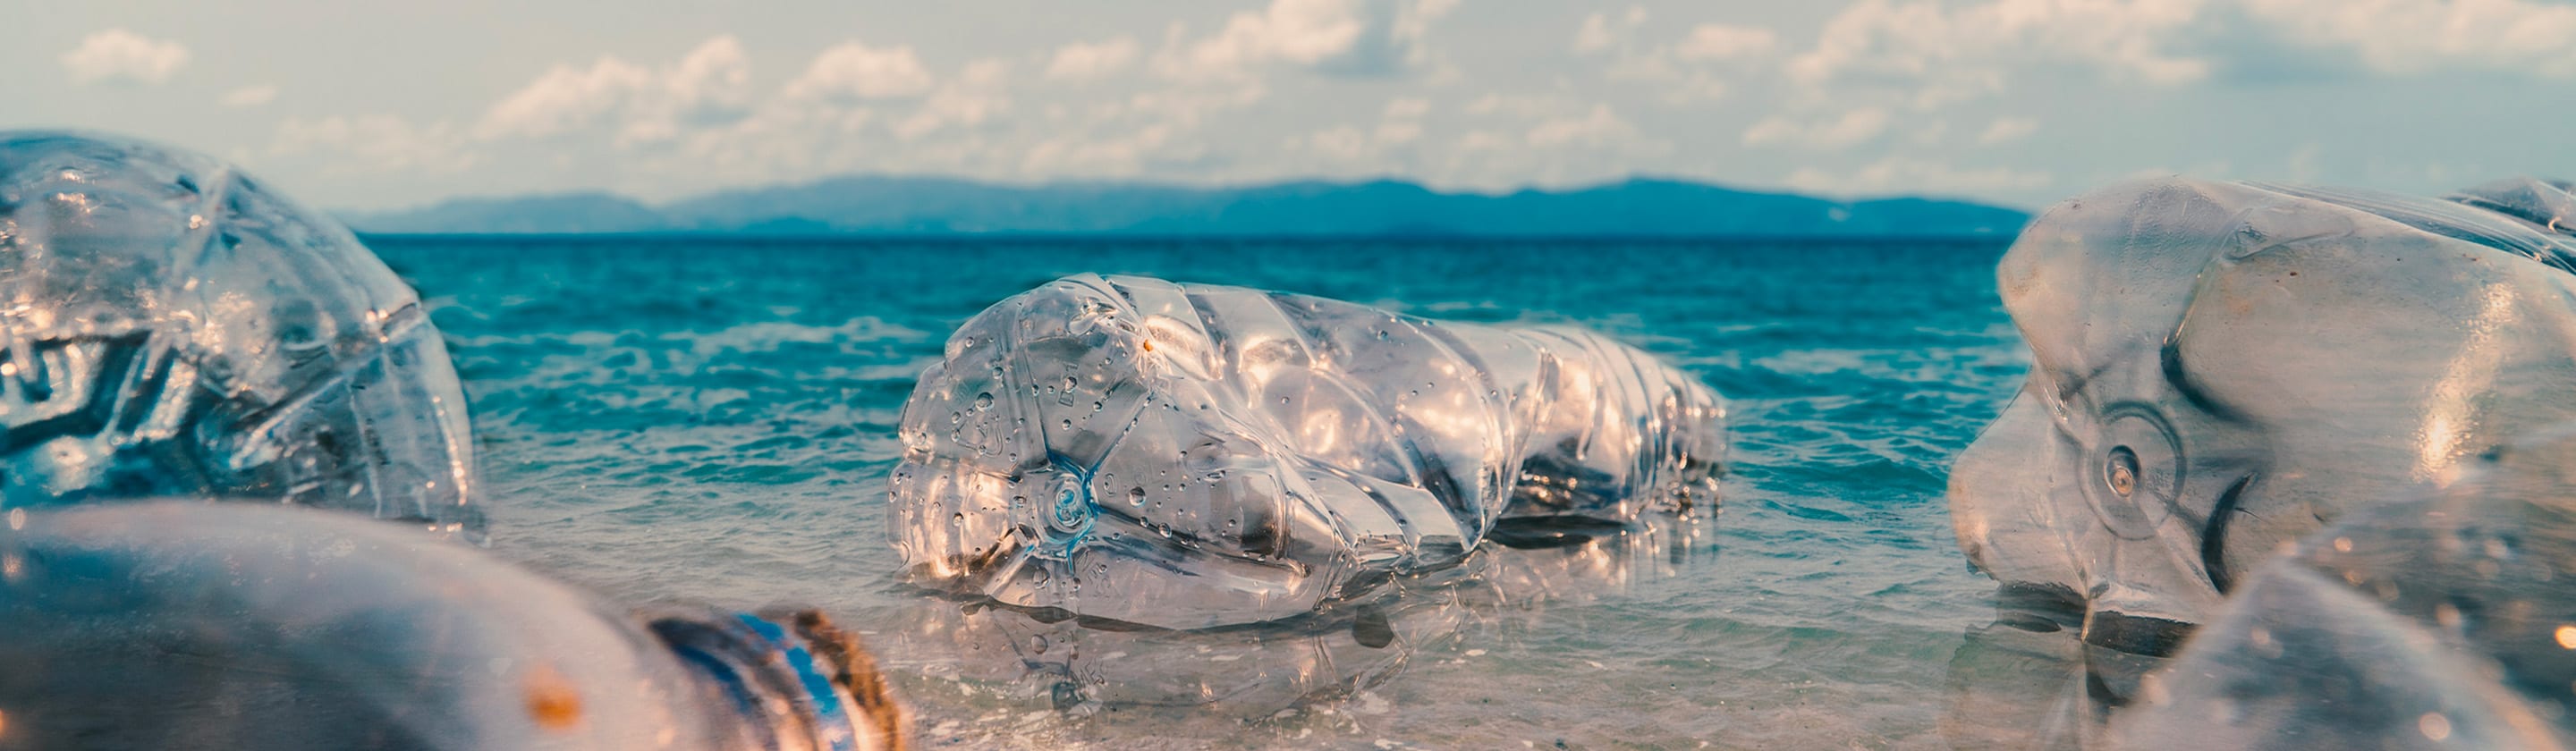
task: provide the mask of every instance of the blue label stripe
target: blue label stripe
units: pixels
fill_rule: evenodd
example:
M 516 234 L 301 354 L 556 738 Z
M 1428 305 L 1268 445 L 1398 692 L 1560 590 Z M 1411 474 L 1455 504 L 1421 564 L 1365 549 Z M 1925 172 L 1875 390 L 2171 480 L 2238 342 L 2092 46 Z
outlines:
M 802 639 L 792 635 L 779 625 L 748 613 L 737 613 L 737 618 L 776 649 L 796 675 L 813 705 L 823 739 L 832 751 L 856 751 L 857 741 L 854 728 L 840 699 L 835 685 L 818 669 L 812 653 L 804 644 Z

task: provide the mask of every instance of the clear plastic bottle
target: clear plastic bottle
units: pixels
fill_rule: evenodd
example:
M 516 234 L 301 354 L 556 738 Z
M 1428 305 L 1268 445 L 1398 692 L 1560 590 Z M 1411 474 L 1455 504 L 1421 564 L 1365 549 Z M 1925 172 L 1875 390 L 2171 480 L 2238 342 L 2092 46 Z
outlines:
M 413 292 L 339 224 L 268 191 L 260 183 L 214 160 L 127 140 L 45 132 L 0 132 L 0 424 L 8 439 L 0 454 L 0 508 L 38 507 L 91 499 L 205 494 L 346 509 L 479 540 L 483 523 L 473 503 L 476 479 L 463 396 L 440 338 Z
M 172 502 L 9 510 L 0 535 L 0 687 L 0 749 L 103 748 L 208 749 L 883 749 L 900 747 L 904 716 L 859 642 L 812 611 L 739 614 L 672 608 L 630 613 L 467 548 L 345 514 L 261 505 Z
M 2258 568 L 2175 659 L 2171 670 L 2155 675 L 2138 706 L 2112 719 L 2118 747 L 2236 749 L 2390 748 L 2562 749 L 2576 744 L 2576 597 L 2567 578 L 2576 571 L 2576 432 L 2560 428 L 2491 452 L 2466 479 L 2436 491 L 2355 511 Z
M 902 414 L 903 458 L 890 479 L 892 537 L 919 580 L 1009 603 L 1173 629 L 1272 621 L 1360 595 L 1396 575 L 1453 565 L 1500 524 L 1583 518 L 1625 523 L 1647 507 L 1712 510 L 1725 445 L 1723 400 L 1707 386 L 1643 353 L 1584 330 L 1443 323 L 1322 298 L 1143 278 L 1080 275 L 1004 300 L 968 321 L 948 342 L 945 360 L 925 372 Z
M 2511 437 L 2576 416 L 2576 238 L 2565 186 L 2530 180 L 2490 182 L 2447 201 L 2332 189 L 2170 178 L 2119 184 L 2058 204 L 2028 226 L 1998 267 L 1998 288 L 2035 361 L 2023 391 L 1953 466 L 1948 494 L 1959 543 L 1973 564 L 2023 601 L 2059 601 L 2075 609 L 2096 680 L 2121 697 L 2267 555 L 2357 508 L 2453 481 L 2461 464 Z

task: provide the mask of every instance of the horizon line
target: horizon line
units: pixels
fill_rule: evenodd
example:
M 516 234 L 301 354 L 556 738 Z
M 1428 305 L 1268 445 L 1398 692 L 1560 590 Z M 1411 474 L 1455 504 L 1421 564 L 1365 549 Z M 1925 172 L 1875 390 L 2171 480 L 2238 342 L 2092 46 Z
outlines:
M 1345 178 L 1318 176 L 1285 177 L 1233 182 L 1196 183 L 1148 178 L 1056 178 L 1033 181 L 1019 181 L 934 173 L 854 172 L 797 180 L 708 188 L 667 199 L 651 200 L 609 188 L 586 188 L 520 193 L 457 194 L 422 203 L 374 209 L 324 209 L 335 216 L 385 214 L 427 210 L 466 201 L 502 201 L 581 196 L 609 196 L 655 208 L 724 194 L 810 187 L 846 180 L 898 180 L 941 181 L 985 187 L 1024 189 L 1094 186 L 1158 188 L 1211 192 L 1297 185 L 1357 186 L 1375 184 L 1399 184 L 1420 188 L 1435 195 L 1497 198 L 1523 194 L 1561 195 L 1639 183 L 1659 183 L 1713 188 L 1741 194 L 1797 197 L 1847 204 L 1909 200 L 1936 201 L 2008 209 L 2036 215 L 2036 208 L 1957 195 L 1925 192 L 1840 195 L 1799 191 L 1791 187 L 1755 188 L 1736 183 L 1650 173 L 1638 173 L 1553 187 L 1531 182 L 1504 189 L 1443 188 L 1412 178 L 1394 175 Z
M 1468 232 L 1291 233 L 1235 232 L 1140 232 L 1120 230 L 1076 231 L 912 231 L 770 232 L 739 230 L 673 230 L 576 232 L 369 232 L 351 230 L 360 240 L 493 242 L 535 240 L 755 240 L 769 242 L 859 241 L 876 242 L 1090 241 L 1107 242 L 1157 241 L 1376 242 L 1498 241 L 1527 243 L 1585 241 L 1700 243 L 1717 242 L 1829 243 L 1845 241 L 1970 243 L 2015 239 L 2020 230 L 1940 233 L 1821 232 L 1809 233 L 1498 233 Z

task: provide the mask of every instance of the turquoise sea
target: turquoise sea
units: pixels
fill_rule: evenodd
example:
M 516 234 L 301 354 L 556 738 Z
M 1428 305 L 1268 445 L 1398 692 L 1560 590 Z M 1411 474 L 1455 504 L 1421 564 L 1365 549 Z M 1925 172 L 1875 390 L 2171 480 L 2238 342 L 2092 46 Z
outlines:
M 737 607 L 792 603 L 821 606 L 868 636 L 917 712 L 926 747 L 1133 748 L 1950 748 L 1961 719 L 2003 710 L 1959 699 L 1952 667 L 1968 632 L 1993 620 L 1991 585 L 1957 552 L 1943 498 L 1945 467 L 2012 395 L 2028 360 L 1996 298 L 1992 272 L 2005 240 L 1375 240 L 1045 239 L 883 240 L 653 236 L 487 238 L 371 236 L 367 242 L 427 298 L 465 379 L 489 495 L 495 552 L 626 602 L 681 600 Z M 1398 619 L 1404 639 L 1355 663 L 1325 635 L 1244 630 L 1194 635 L 1107 633 L 975 642 L 954 626 L 972 607 L 901 587 L 883 524 L 900 405 L 951 329 L 988 304 L 1065 274 L 1121 273 L 1302 292 L 1452 320 L 1573 322 L 1605 331 L 1697 374 L 1731 400 L 1733 449 L 1721 512 L 1713 520 L 1667 520 L 1655 534 L 1567 549 L 1488 551 L 1468 592 L 1437 592 Z M 1158 702 L 1086 702 L 1081 680 L 1152 678 L 1180 687 Z M 1207 688 L 1245 677 L 1320 690 L 1290 699 Z M 1050 677 L 1047 666 L 1083 649 L 1074 663 L 1108 667 Z

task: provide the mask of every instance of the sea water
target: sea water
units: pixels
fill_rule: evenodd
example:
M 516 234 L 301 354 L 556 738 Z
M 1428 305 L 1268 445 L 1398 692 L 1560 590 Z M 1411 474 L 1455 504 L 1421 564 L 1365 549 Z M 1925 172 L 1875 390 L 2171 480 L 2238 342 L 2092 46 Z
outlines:
M 2008 400 L 2029 362 L 1995 296 L 1993 271 L 2005 239 L 1816 241 L 1033 239 L 900 240 L 609 236 L 552 238 L 370 237 L 369 244 L 425 298 L 464 378 L 489 499 L 492 551 L 628 602 L 682 601 L 732 608 L 795 602 L 827 608 L 870 637 L 916 710 L 926 747 L 1949 748 L 1945 727 L 2006 708 L 1954 704 L 1951 665 L 1970 631 L 1993 620 L 1992 582 L 1966 569 L 1942 500 L 1947 465 Z M 1453 321 L 1582 324 L 1644 349 L 1703 379 L 1730 399 L 1733 446 L 1719 513 L 1616 548 L 1489 552 L 1490 595 L 1453 604 L 1452 628 L 1381 667 L 1364 688 L 1281 706 L 1058 711 L 1040 688 L 984 678 L 1010 656 L 911 648 L 902 631 L 959 607 L 901 584 L 883 518 L 900 405 L 949 332 L 988 304 L 1070 273 L 1128 274 L 1299 292 Z M 1170 649 L 1137 657 L 1162 674 L 1235 667 Z

